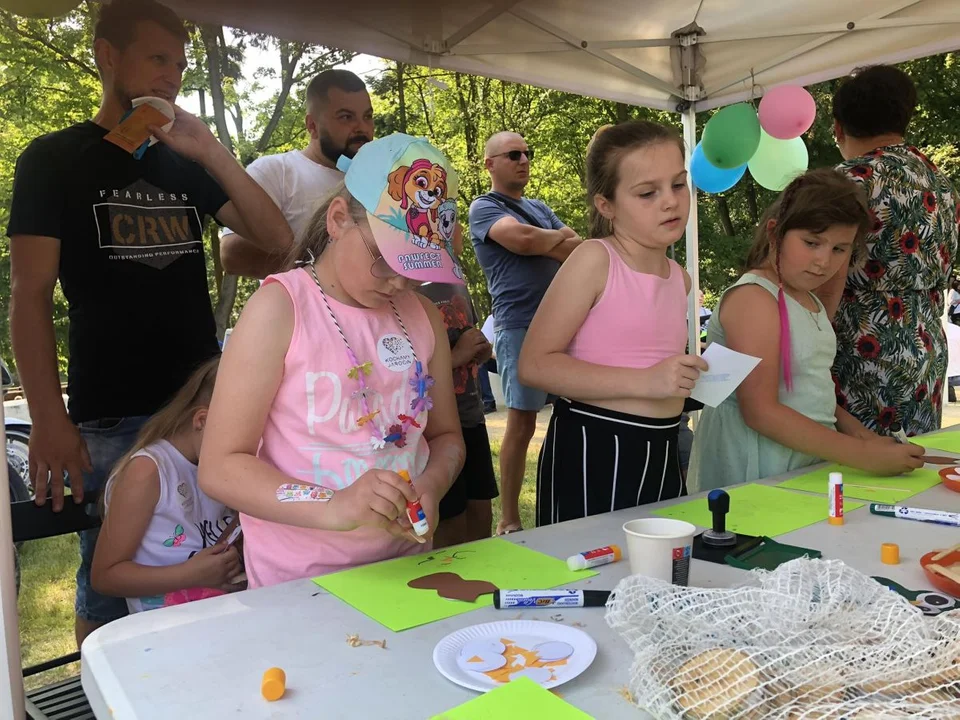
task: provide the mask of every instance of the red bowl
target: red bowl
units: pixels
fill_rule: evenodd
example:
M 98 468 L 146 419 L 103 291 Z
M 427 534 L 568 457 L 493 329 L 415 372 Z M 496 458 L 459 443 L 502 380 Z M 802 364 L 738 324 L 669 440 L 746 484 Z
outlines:
M 946 488 L 955 492 L 960 492 L 960 467 L 948 467 L 939 471 L 942 483 Z
M 921 558 L 920 563 L 929 581 L 936 589 L 954 596 L 960 598 L 960 585 L 934 571 L 928 569 L 927 565 L 934 564 L 938 564 L 945 567 L 948 567 L 956 563 L 960 563 L 960 550 L 955 550 L 945 556 L 937 561 L 933 561 L 932 558 L 941 551 L 935 550 L 926 554 Z

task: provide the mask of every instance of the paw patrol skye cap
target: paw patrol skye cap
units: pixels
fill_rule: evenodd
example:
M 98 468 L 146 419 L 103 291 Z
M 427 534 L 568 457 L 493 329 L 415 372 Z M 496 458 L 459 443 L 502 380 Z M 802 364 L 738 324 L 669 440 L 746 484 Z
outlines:
M 371 230 L 381 254 L 392 269 L 400 275 L 416 281 L 464 284 L 462 270 L 454 252 L 452 240 L 457 227 L 458 176 L 443 153 L 424 139 L 398 133 L 362 145 L 352 160 L 342 155 L 336 166 L 345 173 L 345 185 L 353 197 L 365 207 Z

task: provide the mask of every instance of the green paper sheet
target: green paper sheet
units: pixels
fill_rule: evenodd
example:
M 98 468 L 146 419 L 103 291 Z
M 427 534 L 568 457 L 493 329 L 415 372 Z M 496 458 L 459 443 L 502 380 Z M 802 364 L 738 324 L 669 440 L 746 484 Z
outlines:
M 726 529 L 746 535 L 775 537 L 827 519 L 828 506 L 825 498 L 801 494 L 773 487 L 753 484 L 726 489 L 730 496 L 730 511 L 726 517 Z M 683 520 L 705 528 L 712 527 L 712 515 L 708 508 L 706 497 L 653 511 L 655 515 Z M 844 512 L 862 507 L 863 503 L 844 499 Z
M 927 448 L 932 448 L 950 453 L 960 453 L 960 432 L 956 431 L 948 431 L 933 435 L 927 435 L 908 438 L 911 442 Z
M 941 482 L 938 472 L 932 469 L 922 468 L 906 475 L 893 477 L 880 477 L 845 466 L 835 465 L 796 477 L 778 484 L 778 487 L 817 493 L 825 496 L 827 492 L 828 476 L 830 472 L 841 472 L 843 476 L 845 498 L 854 498 L 882 504 L 896 504 L 912 496 L 937 485 Z
M 591 716 L 576 708 L 529 678 L 521 677 L 475 698 L 444 713 L 434 716 L 431 720 L 531 720 L 535 718 L 542 718 L 546 720 L 593 720 Z
M 481 595 L 475 603 L 451 600 L 438 596 L 434 590 L 415 589 L 407 586 L 408 581 L 437 572 L 453 572 L 468 580 L 487 580 L 501 589 L 546 589 L 596 576 L 596 571 L 570 571 L 565 562 L 502 539 L 493 538 L 436 551 L 354 568 L 312 579 L 315 583 L 391 630 L 397 632 L 492 605 L 492 594 Z

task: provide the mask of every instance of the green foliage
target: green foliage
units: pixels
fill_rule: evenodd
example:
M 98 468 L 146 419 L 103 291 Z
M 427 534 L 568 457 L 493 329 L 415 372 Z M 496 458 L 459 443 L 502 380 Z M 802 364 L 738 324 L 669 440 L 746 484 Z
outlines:
M 17 157 L 33 138 L 91 117 L 96 112 L 100 89 L 92 54 L 92 24 L 85 9 L 79 9 L 58 20 L 28 20 L 0 10 L 0 148 L 0 225 L 5 230 L 8 222 L 14 172 Z M 0 354 L 9 367 L 14 368 L 9 329 L 10 252 L 9 241 L 4 232 L 0 245 Z M 55 325 L 61 369 L 66 367 L 67 307 L 59 286 L 55 294 Z
M 490 188 L 483 166 L 483 146 L 488 136 L 500 130 L 519 131 L 537 152 L 528 193 L 547 202 L 567 224 L 583 235 L 587 226 L 584 180 L 585 147 L 598 126 L 631 118 L 646 118 L 680 127 L 677 115 L 486 78 L 386 62 L 370 81 L 379 136 L 398 130 L 429 137 L 449 155 L 460 174 L 461 221 L 466 227 L 466 210 L 473 199 Z M 91 50 L 91 4 L 85 3 L 66 17 L 52 21 L 26 20 L 0 11 L 0 190 L 0 223 L 7 224 L 16 158 L 32 138 L 94 116 L 101 93 Z M 236 154 L 245 165 L 261 155 L 305 146 L 303 93 L 306 83 L 321 70 L 350 60 L 350 53 L 238 31 L 205 28 L 218 38 L 225 110 Z M 776 195 L 755 185 L 748 176 L 733 189 L 716 197 L 699 193 L 700 275 L 708 307 L 739 274 L 758 216 Z M 903 64 L 918 86 L 919 104 L 910 139 L 956 182 L 960 179 L 960 122 L 952 104 L 960 89 L 960 73 L 954 54 L 948 53 Z M 806 137 L 812 167 L 831 166 L 841 159 L 834 142 L 830 103 L 836 81 L 811 87 L 819 109 L 817 120 Z M 198 28 L 193 28 L 183 94 L 200 93 L 205 119 L 212 124 L 213 110 L 205 47 Z M 7 305 L 10 284 L 9 241 L 0 240 L 0 356 L 12 364 Z M 485 279 L 468 241 L 463 260 L 469 287 L 482 314 L 490 308 Z M 206 234 L 209 284 L 213 303 L 218 303 L 222 272 L 214 258 L 216 243 L 212 228 Z M 58 289 L 55 320 L 62 371 L 66 366 L 66 304 Z M 278 58 L 280 68 L 261 67 L 244 77 L 245 58 L 251 50 Z M 230 319 L 232 325 L 257 282 L 241 279 Z M 684 262 L 683 241 L 675 247 L 677 261 Z M 711 114 L 698 117 L 700 130 Z
M 28 20 L 0 10 L 0 211 L 0 225 L 7 227 L 16 159 L 33 138 L 94 117 L 99 104 L 101 90 L 92 50 L 92 33 L 95 20 L 90 3 L 83 3 L 73 12 L 56 20 Z M 306 83 L 321 70 L 348 61 L 353 54 L 308 44 L 280 41 L 269 36 L 240 33 L 227 34 L 215 27 L 221 42 L 221 65 L 226 112 L 233 125 L 232 136 L 238 156 L 246 165 L 264 152 L 278 152 L 305 145 L 303 93 Z M 206 120 L 212 121 L 213 112 L 206 51 L 198 28 L 192 28 L 192 40 L 187 49 L 189 68 L 185 74 L 182 95 L 200 94 Z M 4 235 L 0 243 L 0 357 L 15 371 L 9 328 L 10 266 L 9 239 Z M 55 326 L 61 375 L 67 373 L 67 304 L 58 286 L 55 295 Z M 257 68 L 251 77 L 243 77 L 243 61 L 248 47 L 280 59 L 281 73 L 270 67 Z M 212 302 L 219 300 L 220 273 L 214 259 L 213 227 L 204 234 Z M 252 281 L 241 281 L 233 314 L 234 322 L 243 302 L 258 286 Z

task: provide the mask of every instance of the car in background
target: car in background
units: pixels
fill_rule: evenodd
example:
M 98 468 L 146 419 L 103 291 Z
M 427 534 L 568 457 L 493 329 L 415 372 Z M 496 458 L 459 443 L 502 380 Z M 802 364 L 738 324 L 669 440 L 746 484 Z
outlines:
M 6 454 L 8 467 L 13 469 L 10 479 L 11 493 L 11 501 L 32 498 L 32 488 L 29 482 L 29 439 L 32 426 L 31 421 L 9 416 L 4 412 L 4 421 L 6 437 Z M 14 381 L 5 364 L 0 359 L 0 375 L 4 392 L 14 385 Z
M 6 459 L 10 499 L 10 503 L 31 500 L 33 495 L 29 479 L 29 441 L 31 422 L 9 417 L 4 412 L 4 420 L 6 439 Z M 7 388 L 14 385 L 13 379 L 4 363 L 0 359 L 0 378 L 4 395 Z M 22 543 L 17 543 L 15 547 L 15 572 L 17 593 L 19 594 L 21 576 L 20 559 L 19 554 Z

